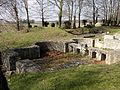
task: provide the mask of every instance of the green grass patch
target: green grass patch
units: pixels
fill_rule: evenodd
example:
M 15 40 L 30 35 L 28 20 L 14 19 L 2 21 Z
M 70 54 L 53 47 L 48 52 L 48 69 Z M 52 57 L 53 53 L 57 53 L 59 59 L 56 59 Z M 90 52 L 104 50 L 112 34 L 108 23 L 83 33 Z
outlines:
M 120 71 L 119 73 L 120 65 L 118 64 L 116 65 L 109 65 L 111 66 L 105 65 L 90 65 L 77 67 L 63 70 L 55 72 L 47 73 L 40 73 L 28 74 L 16 75 L 8 78 L 9 82 L 8 81 L 11 90 L 120 90 L 120 85 L 119 87 L 120 79 Z
M 116 33 L 120 33 L 120 29 L 110 29 L 109 33 L 112 35 Z
M 0 50 L 8 49 L 9 48 L 19 47 L 28 46 L 35 42 L 40 41 L 54 40 L 57 41 L 61 40 L 65 40 L 69 39 L 73 37 L 73 35 L 69 34 L 63 30 L 58 28 L 41 28 L 37 27 L 39 28 L 32 28 L 30 32 L 29 33 L 21 32 L 8 32 L 0 33 Z

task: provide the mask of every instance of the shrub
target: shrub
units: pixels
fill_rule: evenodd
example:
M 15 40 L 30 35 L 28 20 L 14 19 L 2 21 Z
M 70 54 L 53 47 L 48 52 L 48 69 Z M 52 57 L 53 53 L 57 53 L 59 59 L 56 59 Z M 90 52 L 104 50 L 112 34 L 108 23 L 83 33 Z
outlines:
M 69 21 L 65 21 L 64 24 L 65 24 L 64 28 L 66 29 L 70 29 L 71 27 L 71 22 Z
M 82 20 L 83 25 L 86 26 L 87 20 Z
M 104 28 L 100 27 L 93 27 L 95 28 L 91 28 L 89 31 L 89 33 L 94 33 L 95 34 L 100 33 L 104 33 L 106 30 Z
M 36 25 L 34 25 L 34 27 L 39 27 Z
M 29 25 L 29 28 L 32 28 L 32 25 Z
M 45 27 L 48 27 L 49 23 L 50 22 L 45 21 L 44 24 Z
M 51 23 L 51 27 L 55 27 L 55 23 Z

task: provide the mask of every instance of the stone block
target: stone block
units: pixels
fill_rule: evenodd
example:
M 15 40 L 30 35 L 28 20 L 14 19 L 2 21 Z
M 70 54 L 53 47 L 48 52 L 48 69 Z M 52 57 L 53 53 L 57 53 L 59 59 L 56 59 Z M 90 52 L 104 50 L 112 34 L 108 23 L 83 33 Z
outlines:
M 111 50 L 113 51 L 109 51 L 106 57 L 107 57 L 106 62 L 106 64 L 112 64 L 120 62 L 120 50 Z
M 40 72 L 41 71 L 41 67 L 39 65 L 32 61 L 27 59 L 28 60 L 21 60 L 16 62 L 16 73 L 20 74 L 21 73 L 29 73 Z
M 115 50 L 120 49 L 120 40 L 114 39 L 109 40 L 111 39 L 105 39 L 104 42 L 104 47 L 102 48 L 113 49 Z
M 22 48 L 13 49 L 14 51 L 18 53 L 20 58 L 23 59 L 36 59 L 40 58 L 40 47 L 36 45 L 31 46 Z
M 75 41 L 79 44 L 87 44 L 88 47 L 93 47 L 94 45 L 94 39 L 88 38 L 80 38 L 76 39 L 72 39 Z
M 2 68 L 6 71 L 16 70 L 16 61 L 20 59 L 18 55 L 18 53 L 17 53 L 12 50 L 8 50 L 3 52 L 2 53 L 2 59 L 3 67 Z
M 56 42 L 51 41 L 48 41 L 44 42 L 38 42 L 34 44 L 40 46 L 40 51 L 44 53 L 44 52 L 48 51 L 52 51 L 57 50 L 55 51 L 65 52 L 66 44 L 65 43 L 67 42 L 58 42 L 54 41 Z
M 111 35 L 105 35 L 104 37 L 104 41 L 106 39 L 115 39 L 115 36 Z

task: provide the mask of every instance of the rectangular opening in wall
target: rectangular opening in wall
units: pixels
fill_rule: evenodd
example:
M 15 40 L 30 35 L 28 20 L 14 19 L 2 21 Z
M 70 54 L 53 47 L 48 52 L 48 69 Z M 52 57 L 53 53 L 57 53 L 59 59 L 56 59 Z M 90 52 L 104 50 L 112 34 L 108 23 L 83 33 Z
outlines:
M 95 40 L 93 40 L 93 47 L 95 47 Z
M 92 52 L 92 58 L 96 58 L 96 52 Z
M 106 59 L 106 54 L 103 54 L 102 52 L 101 57 L 101 61 L 105 61 Z
M 77 49 L 77 53 L 79 54 L 80 53 L 80 49 Z

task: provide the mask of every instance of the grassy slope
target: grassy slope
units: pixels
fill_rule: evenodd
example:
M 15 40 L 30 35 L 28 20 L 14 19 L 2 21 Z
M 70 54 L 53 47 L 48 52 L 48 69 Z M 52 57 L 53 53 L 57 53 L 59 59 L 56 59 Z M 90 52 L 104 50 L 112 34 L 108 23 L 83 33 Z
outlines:
M 0 36 L 0 50 L 2 50 L 8 48 L 18 47 L 27 46 L 37 41 L 48 40 L 62 40 L 69 39 L 73 37 L 74 36 L 65 32 L 65 31 L 58 28 L 46 28 L 42 29 L 38 28 L 34 28 L 30 31 L 32 32 L 27 33 L 19 32 L 13 32 L 1 33 Z
M 62 70 L 58 72 L 50 73 L 43 73 L 29 74 L 23 75 L 13 76 L 9 78 L 9 85 L 11 89 L 12 90 L 120 90 L 120 85 L 119 87 L 120 79 L 120 75 L 119 68 L 120 70 L 120 65 L 113 65 L 109 66 L 105 65 L 89 65 L 87 66 L 82 66 L 69 69 Z

